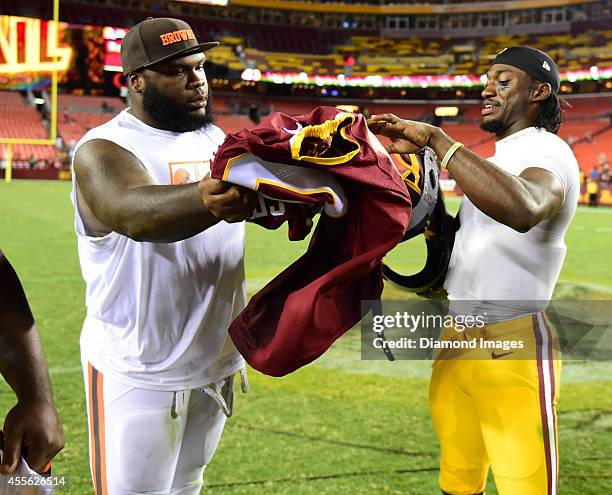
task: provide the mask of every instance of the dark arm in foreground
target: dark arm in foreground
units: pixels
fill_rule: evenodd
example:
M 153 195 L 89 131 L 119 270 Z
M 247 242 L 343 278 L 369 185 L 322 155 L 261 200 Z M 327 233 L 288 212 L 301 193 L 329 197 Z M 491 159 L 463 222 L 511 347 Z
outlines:
M 4 449 L 0 471 L 3 475 L 15 472 L 22 455 L 29 466 L 36 471 L 41 472 L 64 445 L 63 430 L 59 417 L 54 405 L 51 383 L 39 338 L 25 294 L 17 275 L 9 262 L 0 251 L 0 372 L 17 396 L 17 403 L 8 413 L 4 421 Z

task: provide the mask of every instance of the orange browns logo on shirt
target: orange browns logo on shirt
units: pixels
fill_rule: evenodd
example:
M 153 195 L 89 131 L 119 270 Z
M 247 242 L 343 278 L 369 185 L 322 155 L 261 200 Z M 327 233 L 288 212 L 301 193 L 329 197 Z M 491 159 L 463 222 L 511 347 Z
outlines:
M 175 172 L 172 180 L 172 184 L 185 184 L 189 183 L 193 181 L 188 171 L 182 168 L 180 168 Z
M 200 181 L 210 172 L 210 160 L 203 160 L 201 161 L 184 161 L 170 162 L 168 163 L 170 184 L 176 185 L 181 184 L 185 184 Z

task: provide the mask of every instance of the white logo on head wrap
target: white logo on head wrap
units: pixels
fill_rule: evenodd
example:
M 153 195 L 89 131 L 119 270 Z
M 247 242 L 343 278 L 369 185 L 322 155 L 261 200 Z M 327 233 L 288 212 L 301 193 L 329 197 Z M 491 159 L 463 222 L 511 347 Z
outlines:
M 303 130 L 303 126 L 298 122 L 296 123 L 297 127 L 295 130 L 290 130 L 286 128 L 283 128 L 282 130 L 289 133 L 290 134 L 295 135 L 302 131 Z
M 543 68 L 549 71 L 551 71 L 551 69 L 547 61 L 545 60 L 542 65 Z

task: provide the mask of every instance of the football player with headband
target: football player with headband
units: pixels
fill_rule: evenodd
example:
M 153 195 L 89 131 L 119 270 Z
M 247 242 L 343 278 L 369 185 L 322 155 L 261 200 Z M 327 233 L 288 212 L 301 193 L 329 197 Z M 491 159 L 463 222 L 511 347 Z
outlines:
M 508 351 L 482 348 L 438 355 L 434 363 L 430 388 L 430 408 L 441 446 L 440 485 L 444 494 L 483 494 L 490 467 L 500 495 L 556 495 L 558 478 L 557 408 L 561 362 L 555 331 L 542 313 L 551 298 L 567 251 L 563 238 L 575 213 L 579 195 L 578 163 L 567 143 L 555 135 L 561 123 L 560 76 L 555 62 L 546 54 L 532 47 L 510 47 L 498 54 L 487 73 L 483 96 L 481 129 L 496 134 L 495 155 L 487 159 L 476 154 L 435 126 L 401 119 L 391 114 L 373 116 L 367 123 L 374 133 L 390 137 L 389 153 L 410 153 L 427 146 L 433 150 L 465 194 L 459 213 L 460 221 L 445 283 L 452 314 L 486 314 L 486 326 L 460 332 L 452 330 L 443 339 L 475 337 L 494 344 L 498 339 L 511 340 L 518 345 Z

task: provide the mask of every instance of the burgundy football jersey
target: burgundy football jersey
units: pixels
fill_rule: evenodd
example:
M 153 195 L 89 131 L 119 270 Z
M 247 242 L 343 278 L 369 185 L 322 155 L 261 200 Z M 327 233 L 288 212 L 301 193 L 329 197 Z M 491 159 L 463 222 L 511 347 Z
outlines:
M 274 113 L 252 130 L 244 130 L 227 136 L 211 165 L 211 176 L 257 190 L 262 200 L 252 220 L 267 228 L 276 228 L 285 221 L 289 222 L 291 238 L 303 238 L 312 224 L 312 215 L 321 210 L 321 215 L 306 253 L 257 293 L 230 326 L 229 333 L 235 345 L 252 367 L 266 374 L 281 377 L 318 358 L 332 343 L 361 319 L 361 301 L 380 299 L 383 286 L 381 263 L 382 257 L 401 241 L 410 221 L 411 199 L 402 175 L 376 137 L 368 130 L 363 116 L 344 112 L 332 107 L 319 107 L 306 115 L 296 116 Z

